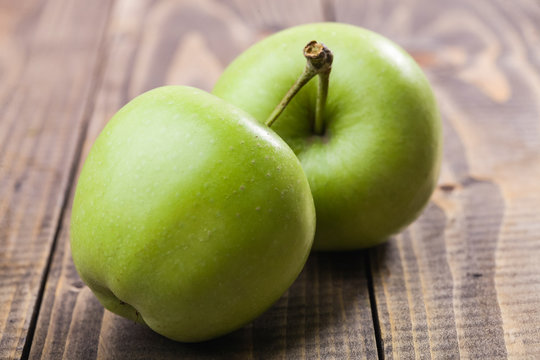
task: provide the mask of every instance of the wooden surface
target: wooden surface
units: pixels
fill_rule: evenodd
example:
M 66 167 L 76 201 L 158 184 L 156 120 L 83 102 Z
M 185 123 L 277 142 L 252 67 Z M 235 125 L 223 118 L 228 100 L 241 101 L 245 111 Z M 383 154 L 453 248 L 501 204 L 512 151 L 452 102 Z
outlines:
M 0 1 L 0 359 L 37 358 L 55 359 L 242 358 L 333 359 L 390 358 L 540 359 L 540 70 L 540 3 L 536 0 L 447 1 L 443 0 L 372 1 L 330 0 L 275 1 L 59 0 Z M 137 94 L 162 84 L 184 84 L 210 90 L 224 67 L 247 46 L 280 29 L 298 24 L 326 20 L 357 24 L 384 34 L 403 46 L 421 64 L 433 85 L 444 121 L 444 161 L 439 187 L 421 218 L 386 244 L 366 251 L 338 254 L 312 254 L 303 273 L 287 293 L 268 312 L 248 326 L 223 338 L 200 344 L 178 344 L 104 310 L 76 274 L 70 255 L 68 227 L 73 186 L 82 161 L 94 140 L 111 115 Z

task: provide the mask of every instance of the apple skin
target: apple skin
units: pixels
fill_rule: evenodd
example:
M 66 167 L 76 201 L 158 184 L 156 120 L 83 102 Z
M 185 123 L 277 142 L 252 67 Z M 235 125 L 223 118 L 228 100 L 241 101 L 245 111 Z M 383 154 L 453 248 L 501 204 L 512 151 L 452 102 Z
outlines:
M 89 153 L 78 182 L 72 211 L 71 246 L 73 259 L 80 276 L 107 309 L 122 316 L 144 323 L 157 332 L 174 340 L 192 342 L 207 340 L 239 328 L 263 312 L 285 292 L 301 271 L 311 248 L 315 224 L 315 210 L 309 186 L 298 159 L 284 141 L 272 131 L 260 125 L 247 114 L 215 96 L 193 88 L 176 86 L 158 88 L 138 96 L 121 109 L 104 128 Z
M 313 248 L 320 250 L 342 250 L 366 248 L 379 244 L 417 218 L 429 200 L 438 179 L 442 149 L 441 122 L 434 96 L 425 75 L 410 56 L 391 41 L 370 31 L 355 26 L 335 23 L 316 23 L 291 28 L 275 34 L 259 42 L 243 53 L 228 66 L 213 89 L 213 93 L 254 116 L 260 123 L 264 122 L 277 104 L 302 72 L 306 62 L 302 55 L 302 48 L 313 39 L 326 45 L 334 54 L 327 103 L 323 118 L 327 127 L 323 136 L 315 135 L 312 130 L 317 92 L 317 79 L 312 79 L 294 98 L 272 127 L 291 147 L 299 158 L 310 183 L 317 214 L 317 226 Z

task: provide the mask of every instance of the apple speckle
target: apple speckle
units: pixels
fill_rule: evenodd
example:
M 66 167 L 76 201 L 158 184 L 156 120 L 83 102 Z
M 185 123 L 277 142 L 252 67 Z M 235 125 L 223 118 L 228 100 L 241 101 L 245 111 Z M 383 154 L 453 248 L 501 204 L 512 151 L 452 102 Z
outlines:
M 258 211 L 260 211 L 261 207 L 259 206 L 257 206 L 255 210 Z

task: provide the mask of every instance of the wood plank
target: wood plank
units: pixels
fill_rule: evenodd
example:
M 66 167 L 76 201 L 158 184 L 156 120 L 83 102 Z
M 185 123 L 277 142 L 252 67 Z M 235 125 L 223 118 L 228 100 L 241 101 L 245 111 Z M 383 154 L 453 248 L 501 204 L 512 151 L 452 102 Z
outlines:
M 540 205 L 540 122 L 540 55 L 539 51 L 540 7 L 536 1 L 408 1 L 362 2 L 354 3 L 337 0 L 336 19 L 365 26 L 389 36 L 410 51 L 425 69 L 434 86 L 444 120 L 445 150 L 441 182 L 432 202 L 419 221 L 385 245 L 371 251 L 373 279 L 385 358 L 540 358 L 540 216 L 537 209 Z
M 367 282 L 365 253 L 312 255 L 304 271 L 285 296 L 261 317 L 245 328 L 217 340 L 199 344 L 182 344 L 165 339 L 146 328 L 105 311 L 77 275 L 70 256 L 68 233 L 69 209 L 63 217 L 62 227 L 47 284 L 30 358 L 73 358 L 82 359 L 105 358 L 159 359 L 178 358 L 310 358 L 377 358 Z M 107 39 L 108 47 L 103 82 L 100 87 L 84 147 L 83 159 L 101 129 L 111 116 L 132 97 L 153 87 L 165 84 L 185 84 L 209 90 L 227 63 L 248 46 L 274 30 L 292 25 L 302 16 L 289 12 L 283 20 L 280 16 L 287 7 L 288 1 L 227 2 L 213 1 L 181 2 L 121 0 L 115 6 Z M 315 7 L 310 14 L 314 21 L 322 19 L 321 7 Z
M 107 18 L 109 2 L 103 0 L 87 2 L 62 0 L 46 1 L 31 0 L 22 2 L 0 1 L 0 359 L 13 359 L 21 357 L 27 341 L 31 340 L 32 323 L 39 305 L 40 287 L 47 270 L 58 222 L 61 216 L 80 136 L 85 126 L 85 112 L 93 87 L 100 43 Z

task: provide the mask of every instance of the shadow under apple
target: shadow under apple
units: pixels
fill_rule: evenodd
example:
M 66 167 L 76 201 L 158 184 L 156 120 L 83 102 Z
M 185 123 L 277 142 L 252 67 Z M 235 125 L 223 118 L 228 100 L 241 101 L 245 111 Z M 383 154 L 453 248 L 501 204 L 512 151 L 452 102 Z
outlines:
M 261 316 L 248 325 L 228 335 L 206 342 L 190 344 L 174 342 L 153 332 L 145 327 L 107 312 L 108 321 L 112 322 L 108 338 L 101 338 L 101 345 L 108 349 L 108 353 L 112 352 L 125 358 L 135 358 L 145 353 L 161 359 L 182 357 L 195 358 L 272 358 L 285 357 L 289 358 L 341 356 L 348 355 L 353 358 L 364 355 L 367 350 L 375 348 L 367 276 L 367 261 L 368 252 L 364 251 L 331 253 L 316 252 L 311 254 L 302 273 L 283 297 Z

